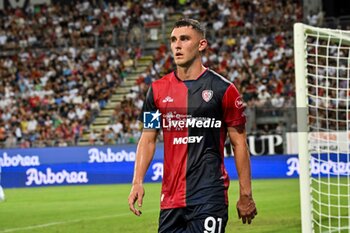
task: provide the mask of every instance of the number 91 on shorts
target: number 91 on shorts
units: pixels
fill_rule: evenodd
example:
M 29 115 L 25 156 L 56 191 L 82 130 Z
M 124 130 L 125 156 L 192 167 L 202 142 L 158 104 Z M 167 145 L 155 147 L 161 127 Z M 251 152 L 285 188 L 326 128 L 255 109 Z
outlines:
M 189 206 L 182 208 L 167 209 L 161 210 L 160 214 L 159 223 L 159 227 L 158 232 L 161 233 L 170 233 L 168 232 L 177 233 L 225 233 L 225 229 L 228 219 L 228 209 L 227 205 L 223 204 L 202 204 L 204 205 Z
M 211 217 L 207 217 L 204 222 L 204 233 L 221 233 L 222 225 L 222 218 L 220 218 L 214 219 L 216 218 L 209 216 Z

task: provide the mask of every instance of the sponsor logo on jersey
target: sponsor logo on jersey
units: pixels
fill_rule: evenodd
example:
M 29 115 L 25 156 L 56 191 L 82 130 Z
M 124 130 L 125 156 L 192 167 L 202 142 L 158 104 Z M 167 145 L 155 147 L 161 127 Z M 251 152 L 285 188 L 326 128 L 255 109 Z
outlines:
M 203 90 L 202 93 L 202 97 L 205 102 L 208 102 L 212 99 L 213 95 L 213 91 L 211 90 Z
M 158 109 L 157 111 L 148 112 L 144 112 L 143 116 L 144 118 L 144 128 L 149 129 L 159 129 L 160 127 L 160 122 L 161 124 L 160 118 L 161 114 Z
M 173 102 L 174 102 L 174 99 L 172 97 L 168 96 L 166 97 L 161 101 L 164 103 L 170 102 L 168 103 Z
M 203 138 L 203 136 L 190 136 L 186 137 L 175 137 L 173 140 L 173 144 L 186 144 L 199 143 Z

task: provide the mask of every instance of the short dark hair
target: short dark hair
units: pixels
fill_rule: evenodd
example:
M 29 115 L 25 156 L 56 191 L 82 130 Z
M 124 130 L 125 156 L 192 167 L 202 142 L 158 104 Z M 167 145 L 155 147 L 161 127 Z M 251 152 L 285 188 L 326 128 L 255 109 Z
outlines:
M 204 37 L 202 38 L 206 38 L 206 28 L 198 21 L 194 19 L 187 18 L 183 18 L 175 22 L 173 29 L 175 28 L 186 27 L 191 27 L 198 32 Z

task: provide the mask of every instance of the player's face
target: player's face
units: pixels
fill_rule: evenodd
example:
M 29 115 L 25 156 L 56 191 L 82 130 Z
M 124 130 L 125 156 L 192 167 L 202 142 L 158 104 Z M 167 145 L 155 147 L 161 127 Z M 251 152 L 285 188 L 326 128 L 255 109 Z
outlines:
M 197 59 L 201 59 L 201 52 L 205 49 L 207 45 L 207 41 L 203 38 L 201 34 L 191 27 L 181 27 L 177 28 L 174 28 L 171 34 L 171 39 L 170 37 L 171 45 L 171 49 L 174 57 L 175 65 L 182 67 L 188 67 Z

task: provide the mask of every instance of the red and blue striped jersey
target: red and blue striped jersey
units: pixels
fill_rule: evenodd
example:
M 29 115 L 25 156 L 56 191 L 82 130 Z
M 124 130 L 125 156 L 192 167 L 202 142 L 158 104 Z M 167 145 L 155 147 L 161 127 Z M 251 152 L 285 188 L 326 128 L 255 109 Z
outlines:
M 152 83 L 148 91 L 142 111 L 149 112 L 160 111 L 164 143 L 164 162 L 161 201 L 161 209 L 178 208 L 193 205 L 209 203 L 228 203 L 227 191 L 229 186 L 229 178 L 224 165 L 224 145 L 227 134 L 227 127 L 242 125 L 246 121 L 242 99 L 235 86 L 224 78 L 210 69 L 206 69 L 200 76 L 189 85 L 177 78 L 175 72 L 171 73 Z M 139 120 L 144 121 L 142 113 Z

